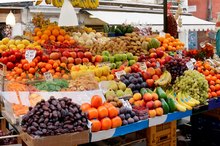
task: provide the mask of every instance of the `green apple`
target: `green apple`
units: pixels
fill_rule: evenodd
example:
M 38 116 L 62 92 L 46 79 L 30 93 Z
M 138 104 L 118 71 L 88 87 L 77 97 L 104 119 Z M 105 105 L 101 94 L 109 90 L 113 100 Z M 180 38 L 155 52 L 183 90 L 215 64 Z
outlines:
M 109 57 L 110 55 L 111 54 L 107 51 L 103 51 L 102 54 L 102 56 L 106 56 Z
M 111 63 L 110 67 L 111 69 L 115 69 L 116 68 L 116 64 L 115 63 Z
M 110 63 L 114 63 L 115 59 L 114 56 L 110 56 L 109 59 Z
M 121 63 L 123 62 L 119 61 L 117 62 L 116 63 L 116 68 L 118 68 L 123 64 Z
M 117 61 L 121 61 L 122 59 L 122 58 L 121 54 L 116 54 L 114 55 L 116 63 Z
M 129 60 L 129 66 L 131 66 L 137 62 L 134 60 Z
M 126 61 L 127 59 L 127 55 L 125 54 L 120 55 L 122 56 L 122 61 Z
M 134 56 L 134 59 L 137 63 L 138 59 L 138 56 Z
M 105 62 L 109 61 L 109 60 L 108 56 L 103 56 L 105 55 L 102 56 L 103 60 L 101 61 Z
M 126 53 L 128 61 L 129 60 L 133 60 L 133 58 L 134 58 L 132 53 Z

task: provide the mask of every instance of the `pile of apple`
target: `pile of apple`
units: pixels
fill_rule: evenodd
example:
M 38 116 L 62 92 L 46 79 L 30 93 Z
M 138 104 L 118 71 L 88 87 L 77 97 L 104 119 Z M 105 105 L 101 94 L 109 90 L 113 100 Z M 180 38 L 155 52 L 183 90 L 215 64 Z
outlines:
M 148 114 L 150 118 L 152 118 L 156 116 L 160 116 L 163 115 L 163 108 L 161 107 L 162 105 L 161 101 L 158 99 L 158 95 L 157 94 L 153 92 L 151 93 L 147 92 L 145 88 L 140 89 L 142 90 L 141 93 L 143 94 L 137 93 L 135 93 L 132 98 L 129 99 L 130 104 L 135 106 L 136 107 L 144 107 L 148 108 Z

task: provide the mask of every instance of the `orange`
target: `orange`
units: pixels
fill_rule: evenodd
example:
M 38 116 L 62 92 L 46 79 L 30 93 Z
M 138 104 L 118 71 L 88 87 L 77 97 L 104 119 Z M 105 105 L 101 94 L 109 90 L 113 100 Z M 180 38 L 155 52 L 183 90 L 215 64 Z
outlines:
M 53 76 L 55 73 L 54 69 L 50 69 L 49 71 Z
M 37 36 L 35 36 L 34 39 L 34 41 L 38 41 L 40 38 Z
M 69 41 L 70 40 L 70 36 L 66 34 L 64 37 L 66 41 L 67 39 Z
M 102 105 L 102 98 L 98 95 L 94 95 L 91 99 L 91 106 L 97 108 Z
M 214 85 L 211 85 L 210 87 L 211 91 L 215 92 L 214 91 L 216 90 Z
M 16 71 L 16 74 L 19 75 L 22 73 L 22 69 L 18 68 Z
M 64 36 L 66 33 L 67 32 L 63 29 L 62 30 L 61 28 L 59 33 Z
M 17 76 L 16 81 L 21 81 L 23 79 L 20 77 L 18 77 Z
M 92 132 L 96 132 L 101 130 L 101 122 L 99 120 L 95 119 L 90 121 L 92 124 L 92 129 L 91 127 Z
M 49 62 L 48 63 L 52 65 L 56 62 L 55 61 L 51 59 L 47 61 Z
M 41 31 L 38 31 L 36 35 L 39 37 L 41 37 L 42 33 Z
M 56 37 L 54 35 L 50 35 L 49 39 L 52 41 L 56 41 Z
M 108 116 L 108 109 L 104 106 L 99 106 L 97 110 L 98 110 L 98 115 L 99 119 L 100 119 L 104 118 Z
M 30 69 L 29 67 L 29 73 L 35 74 L 33 73 L 35 73 L 35 69 L 31 67 Z
M 35 67 L 36 65 L 36 63 L 34 62 L 29 63 L 30 65 L 30 67 Z
M 53 65 L 53 67 L 55 70 L 58 66 L 58 63 L 56 61 Z
M 217 97 L 217 93 L 215 92 L 211 92 L 212 97 Z
M 47 34 L 43 34 L 41 37 L 42 40 L 48 40 L 49 38 Z
M 26 78 L 27 77 L 26 73 L 22 72 L 20 76 L 23 78 Z
M 58 29 L 53 29 L 52 34 L 52 35 L 57 36 L 59 35 L 59 30 Z
M 65 38 L 61 35 L 60 34 L 57 38 L 57 39 L 59 42 L 63 42 Z
M 216 91 L 220 90 L 220 84 L 216 84 L 215 87 Z
M 31 75 L 29 72 L 28 77 L 30 79 L 32 79 L 34 77 L 32 73 Z
M 220 84 L 220 79 L 217 79 L 216 82 L 216 84 Z
M 41 29 L 37 27 L 34 29 L 35 34 L 39 31 L 41 31 Z
M 51 35 L 51 31 L 49 30 L 45 30 L 44 33 L 45 34 L 48 36 L 50 36 Z
M 217 96 L 220 96 L 220 91 L 215 92 L 217 93 Z
M 65 74 L 61 77 L 64 79 L 68 80 L 69 79 L 69 75 Z
M 117 108 L 113 106 L 108 108 L 109 118 L 113 118 L 117 116 L 118 116 L 119 112 Z
M 64 68 L 66 68 L 66 64 L 65 63 L 61 63 L 60 66 Z
M 85 112 L 90 108 L 91 108 L 91 105 L 88 103 L 84 103 L 81 105 L 81 109 L 84 113 Z
M 112 118 L 111 122 L 112 120 L 112 126 L 110 127 L 115 128 L 120 127 L 122 125 L 122 121 L 120 117 L 119 116 L 115 116 L 117 117 Z
M 52 69 L 52 65 L 48 63 L 47 63 L 45 67 L 47 70 L 48 70 Z
M 27 71 L 28 69 L 29 71 L 30 65 L 27 63 L 26 63 L 23 65 L 23 69 Z
M 112 124 L 111 119 L 107 117 L 105 119 L 104 117 L 101 121 L 101 129 L 103 130 L 107 130 L 111 128 Z
M 90 120 L 99 118 L 98 117 L 98 112 L 96 108 L 90 108 L 87 110 L 88 116 L 89 121 Z
M 207 70 L 203 71 L 203 74 L 206 76 L 210 75 L 209 74 L 209 72 L 210 71 Z
M 41 72 L 44 73 L 47 71 L 46 68 L 41 68 Z
M 212 80 L 208 83 L 211 85 L 215 85 L 215 81 L 212 81 Z

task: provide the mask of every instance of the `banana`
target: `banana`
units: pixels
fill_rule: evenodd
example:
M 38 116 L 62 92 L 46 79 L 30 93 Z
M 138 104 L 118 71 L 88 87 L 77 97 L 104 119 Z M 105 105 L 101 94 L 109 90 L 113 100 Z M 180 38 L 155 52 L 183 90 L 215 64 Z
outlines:
M 75 7 L 79 6 L 79 0 L 70 0 L 71 4 Z
M 167 95 L 168 98 L 172 98 L 173 99 L 177 110 L 183 112 L 185 112 L 187 110 L 185 106 L 183 106 L 180 104 L 178 102 L 174 96 L 172 96 L 174 95 L 170 93 L 168 94 Z
M 58 6 L 58 7 L 62 7 L 62 6 L 64 2 L 64 0 L 57 0 Z
M 52 5 L 56 7 L 58 7 L 57 0 L 52 0 Z
M 172 78 L 170 73 L 167 71 L 165 71 L 158 80 L 155 81 L 155 85 L 163 86 L 169 84 L 170 83 Z
M 189 101 L 191 101 L 195 103 L 197 105 L 201 104 L 199 103 L 201 102 L 197 100 L 188 95 L 187 96 L 189 97 L 187 97 Z
M 99 0 L 91 0 L 94 1 L 95 5 L 95 8 L 99 7 Z
M 41 4 L 43 0 L 37 0 L 37 2 L 35 4 L 36 6 Z
M 47 4 L 51 4 L 52 2 L 52 0 L 45 0 L 46 5 Z
M 184 92 L 182 95 L 182 98 L 186 104 L 192 107 L 196 106 L 196 103 L 190 100 L 189 101 L 188 94 L 187 96 Z
M 185 103 L 184 98 L 183 100 L 183 96 L 181 92 L 180 91 L 177 95 L 177 99 L 178 103 L 182 104 L 181 105 L 186 107 L 186 109 L 191 110 L 192 110 L 192 107 Z

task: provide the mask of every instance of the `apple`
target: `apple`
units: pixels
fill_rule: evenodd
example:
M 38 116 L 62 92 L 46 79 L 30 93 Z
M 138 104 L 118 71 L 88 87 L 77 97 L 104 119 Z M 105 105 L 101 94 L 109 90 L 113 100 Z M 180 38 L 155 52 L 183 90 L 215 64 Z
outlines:
M 6 66 L 7 64 L 7 69 L 11 69 L 10 70 L 14 68 L 14 64 L 11 62 L 7 62 Z
M 150 58 L 157 58 L 157 54 L 155 53 L 151 53 L 150 56 Z
M 166 56 L 165 58 L 165 62 L 169 62 L 172 58 L 171 56 Z
M 67 65 L 68 61 L 67 57 L 63 56 L 62 56 L 60 60 L 61 60 L 62 63 L 66 63 Z
M 157 57 L 162 58 L 164 54 L 164 52 L 160 50 L 158 50 L 156 51 Z
M 70 52 L 71 57 L 73 57 L 75 59 L 77 56 L 76 52 Z
M 151 74 L 147 72 L 145 72 L 142 74 L 144 79 L 147 80 L 147 79 L 151 79 Z
M 9 52 L 5 51 L 7 52 L 3 52 L 2 54 L 2 57 L 8 57 L 9 56 Z
M 82 59 L 80 58 L 76 58 L 75 61 L 76 66 L 77 65 L 82 63 Z
M 42 50 L 38 50 L 36 54 L 36 56 L 42 56 L 43 55 L 43 51 Z
M 84 55 L 86 59 L 87 57 L 90 61 L 92 58 L 92 53 L 90 52 L 85 52 Z
M 160 59 L 159 62 L 162 66 L 163 65 L 166 63 L 166 60 L 164 59 Z
M 8 61 L 8 58 L 7 57 L 3 57 L 2 62 L 2 63 L 6 65 Z
M 67 58 L 71 56 L 70 52 L 66 50 L 62 53 L 62 56 L 67 57 Z
M 16 60 L 16 59 L 15 55 L 11 55 L 8 57 L 8 61 L 11 62 L 15 62 Z
M 89 63 L 89 59 L 87 58 L 83 58 L 82 61 L 84 63 Z
M 59 57 L 61 56 L 60 53 L 56 52 L 52 52 L 50 55 L 50 59 L 56 60 L 61 58 Z
M 66 58 L 68 59 L 68 63 L 74 63 L 74 59 L 75 58 L 71 57 Z
M 84 59 L 84 53 L 82 52 L 77 52 L 77 57 L 82 59 L 83 57 Z
M 48 62 L 49 58 L 49 56 L 47 55 L 43 55 L 41 59 L 43 62 Z
M 154 103 L 155 108 L 161 107 L 162 105 L 161 101 L 159 100 L 155 100 Z
M 149 101 L 146 103 L 146 107 L 148 107 L 148 109 L 153 109 L 154 107 L 154 102 L 153 101 Z
M 16 60 L 20 60 L 22 58 L 22 54 L 19 52 L 15 52 L 15 54 Z

